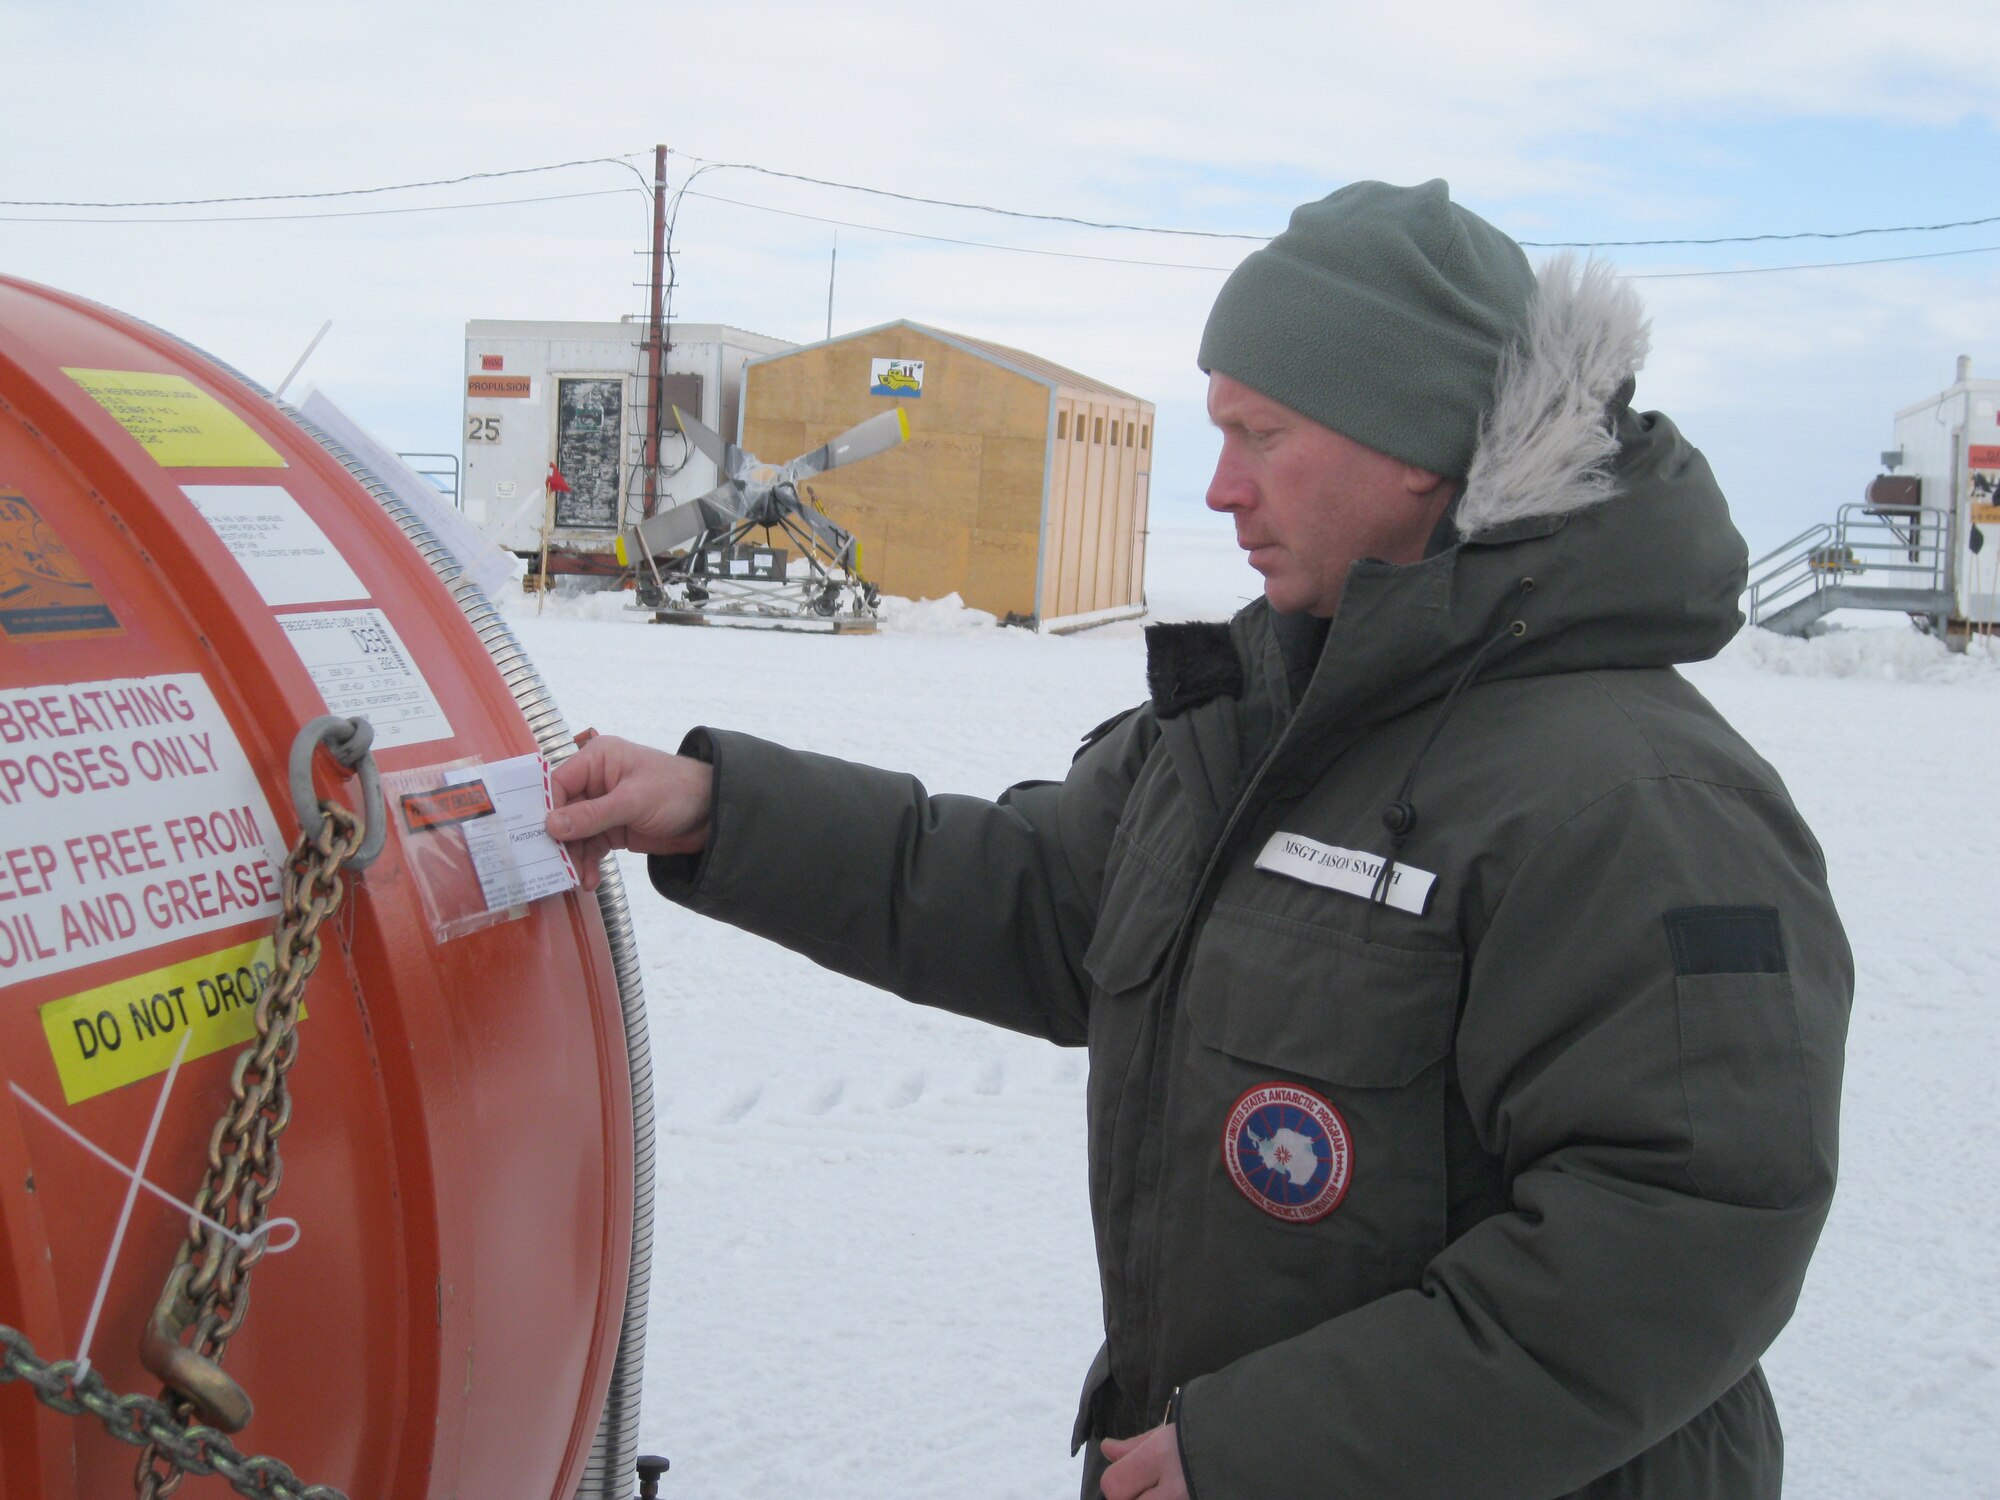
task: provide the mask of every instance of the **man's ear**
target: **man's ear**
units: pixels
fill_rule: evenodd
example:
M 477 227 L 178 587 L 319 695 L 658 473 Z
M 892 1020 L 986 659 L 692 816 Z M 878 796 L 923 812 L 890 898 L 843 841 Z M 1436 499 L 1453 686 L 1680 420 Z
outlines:
M 1430 497 L 1440 485 L 1448 483 L 1444 476 L 1414 465 L 1403 464 L 1402 482 L 1406 492 L 1419 497 Z

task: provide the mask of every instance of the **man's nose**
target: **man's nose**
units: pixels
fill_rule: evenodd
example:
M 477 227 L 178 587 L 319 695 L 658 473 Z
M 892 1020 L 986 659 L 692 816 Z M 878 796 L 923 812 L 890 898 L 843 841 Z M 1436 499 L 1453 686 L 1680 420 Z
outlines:
M 1219 460 L 1205 495 L 1205 502 L 1208 508 L 1221 513 L 1229 513 L 1247 508 L 1254 498 L 1254 490 L 1243 477 L 1234 472 L 1226 456 Z

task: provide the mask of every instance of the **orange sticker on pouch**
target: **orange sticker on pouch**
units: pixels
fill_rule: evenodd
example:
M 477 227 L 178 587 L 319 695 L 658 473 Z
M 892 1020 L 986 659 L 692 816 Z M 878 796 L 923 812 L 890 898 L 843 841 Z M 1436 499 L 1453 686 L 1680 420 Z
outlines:
M 478 780 L 444 787 L 429 791 L 404 795 L 401 800 L 405 821 L 411 831 L 421 831 L 450 825 L 493 814 L 496 809 L 485 785 Z

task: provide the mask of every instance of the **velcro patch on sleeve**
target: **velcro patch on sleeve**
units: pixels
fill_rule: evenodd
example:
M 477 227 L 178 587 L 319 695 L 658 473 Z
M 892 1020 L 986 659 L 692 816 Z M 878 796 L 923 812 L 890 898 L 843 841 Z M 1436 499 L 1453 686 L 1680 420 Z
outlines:
M 1665 913 L 1664 921 L 1678 976 L 1738 973 L 1788 973 L 1776 908 L 1765 906 L 1703 906 L 1674 909 Z

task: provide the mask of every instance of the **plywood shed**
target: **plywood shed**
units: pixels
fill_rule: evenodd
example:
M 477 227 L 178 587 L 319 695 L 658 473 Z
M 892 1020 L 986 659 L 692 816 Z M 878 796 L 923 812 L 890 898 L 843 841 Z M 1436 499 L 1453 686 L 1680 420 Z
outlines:
M 904 448 L 810 481 L 810 488 L 828 514 L 862 541 L 861 571 L 884 592 L 918 599 L 958 593 L 968 605 L 1058 631 L 1141 614 L 1154 404 L 1024 351 L 904 320 L 748 362 L 740 443 L 766 461 L 780 463 L 899 403 L 909 415 L 910 437 Z

